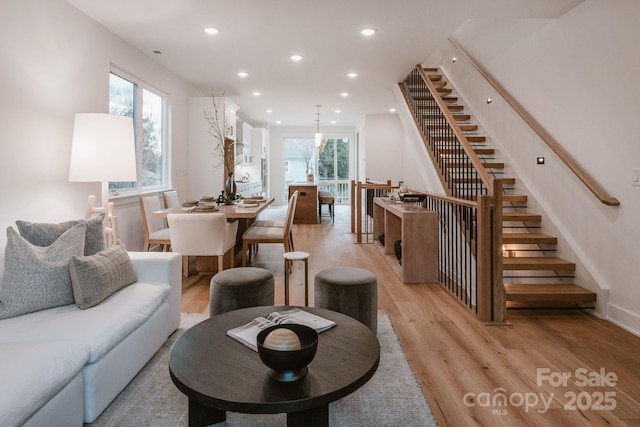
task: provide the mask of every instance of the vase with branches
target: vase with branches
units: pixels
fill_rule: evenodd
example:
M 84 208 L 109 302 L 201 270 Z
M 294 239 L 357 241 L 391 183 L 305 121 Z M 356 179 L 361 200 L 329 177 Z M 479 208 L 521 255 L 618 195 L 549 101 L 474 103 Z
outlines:
M 314 182 L 314 164 L 313 166 L 314 154 L 313 147 L 307 143 L 301 145 L 299 141 L 295 141 L 300 151 L 305 162 L 305 173 L 307 176 L 307 181 Z
M 218 168 L 222 166 L 224 169 L 224 175 L 226 178 L 224 183 L 225 189 L 225 198 L 230 199 L 235 198 L 236 188 L 233 176 L 236 164 L 235 153 L 235 148 L 233 140 L 229 139 L 230 131 L 229 123 L 227 123 L 224 110 L 224 92 L 218 97 L 212 91 L 212 104 L 210 108 L 206 104 L 203 111 L 204 117 L 209 126 L 208 133 L 214 138 L 214 144 L 212 153 L 215 159 L 214 168 Z

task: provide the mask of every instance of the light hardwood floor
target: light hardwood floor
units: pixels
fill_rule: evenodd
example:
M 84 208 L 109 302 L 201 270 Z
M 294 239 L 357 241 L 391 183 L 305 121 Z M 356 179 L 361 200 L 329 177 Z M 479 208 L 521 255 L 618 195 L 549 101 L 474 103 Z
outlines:
M 510 326 L 485 326 L 438 285 L 404 285 L 372 244 L 355 244 L 350 232 L 350 212 L 347 206 L 337 206 L 335 224 L 325 217 L 319 225 L 293 225 L 295 249 L 310 252 L 309 272 L 311 306 L 313 299 L 313 278 L 318 271 L 332 266 L 355 266 L 372 270 L 378 278 L 378 310 L 389 316 L 430 407 L 440 426 L 580 426 L 621 425 L 640 426 L 640 338 L 608 322 L 579 311 L 535 310 L 512 310 L 507 313 Z M 282 245 L 261 244 L 252 264 L 273 271 L 276 279 L 276 304 L 284 304 Z M 183 280 L 183 312 L 208 312 L 209 276 L 193 276 Z M 291 305 L 303 305 L 302 263 L 295 263 L 292 275 Z

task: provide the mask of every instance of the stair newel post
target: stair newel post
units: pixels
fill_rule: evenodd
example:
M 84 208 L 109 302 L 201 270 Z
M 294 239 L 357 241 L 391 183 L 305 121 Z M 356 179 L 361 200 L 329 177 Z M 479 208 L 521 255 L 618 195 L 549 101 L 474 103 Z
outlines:
M 492 247 L 494 246 L 492 240 L 492 214 L 491 210 L 493 200 L 491 196 L 483 195 L 478 198 L 477 203 L 477 247 L 476 251 L 477 273 L 477 315 L 479 319 L 484 322 L 491 322 L 492 318 L 492 291 L 493 285 L 492 262 Z
M 494 178 L 493 182 L 492 237 L 492 246 L 491 251 L 493 260 L 492 265 L 493 274 L 492 285 L 492 322 L 506 322 L 506 293 L 503 282 L 503 257 L 502 253 L 503 217 L 503 189 L 502 180 Z
M 356 182 L 355 180 L 351 180 L 351 187 L 350 185 L 351 191 L 350 197 L 351 203 L 351 234 L 355 234 L 356 220 L 355 213 L 357 208 L 356 201 Z
M 362 243 L 362 184 L 359 180 L 357 183 L 357 197 L 358 203 L 357 201 L 356 218 L 356 239 L 357 243 Z

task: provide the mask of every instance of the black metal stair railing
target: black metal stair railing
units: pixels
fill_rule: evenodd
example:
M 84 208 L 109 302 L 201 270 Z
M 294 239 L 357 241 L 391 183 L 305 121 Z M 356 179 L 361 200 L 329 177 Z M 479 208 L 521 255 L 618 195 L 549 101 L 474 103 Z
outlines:
M 425 204 L 428 209 L 438 212 L 439 222 L 439 249 L 440 283 L 464 304 L 476 312 L 477 316 L 484 321 L 499 322 L 504 321 L 506 303 L 504 297 L 502 281 L 502 260 L 499 248 L 502 237 L 501 227 L 495 227 L 494 224 L 502 224 L 502 181 L 489 175 L 457 121 L 465 121 L 469 119 L 466 115 L 451 113 L 446 105 L 452 105 L 453 100 L 442 97 L 423 69 L 419 65 L 399 84 L 433 163 L 439 171 L 447 196 L 428 194 Z
M 440 171 L 442 180 L 448 195 L 466 200 L 476 200 L 479 195 L 489 194 L 490 184 L 479 170 L 468 153 L 470 146 L 467 141 L 467 150 L 460 139 L 461 129 L 450 120 L 456 116 L 448 112 L 443 111 L 437 98 L 443 99 L 438 93 L 434 93 L 429 87 L 419 69 L 415 67 L 400 85 L 417 124 L 423 136 L 426 145 L 434 162 Z

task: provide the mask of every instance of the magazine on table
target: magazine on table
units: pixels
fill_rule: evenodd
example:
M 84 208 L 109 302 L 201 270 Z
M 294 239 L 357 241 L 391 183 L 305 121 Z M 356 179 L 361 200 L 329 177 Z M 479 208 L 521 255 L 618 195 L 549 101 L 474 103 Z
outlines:
M 281 324 L 301 324 L 313 328 L 319 333 L 337 325 L 334 321 L 321 317 L 297 308 L 271 313 L 265 317 L 257 317 L 247 324 L 228 330 L 227 335 L 257 352 L 257 336 L 259 332 L 268 327 Z

